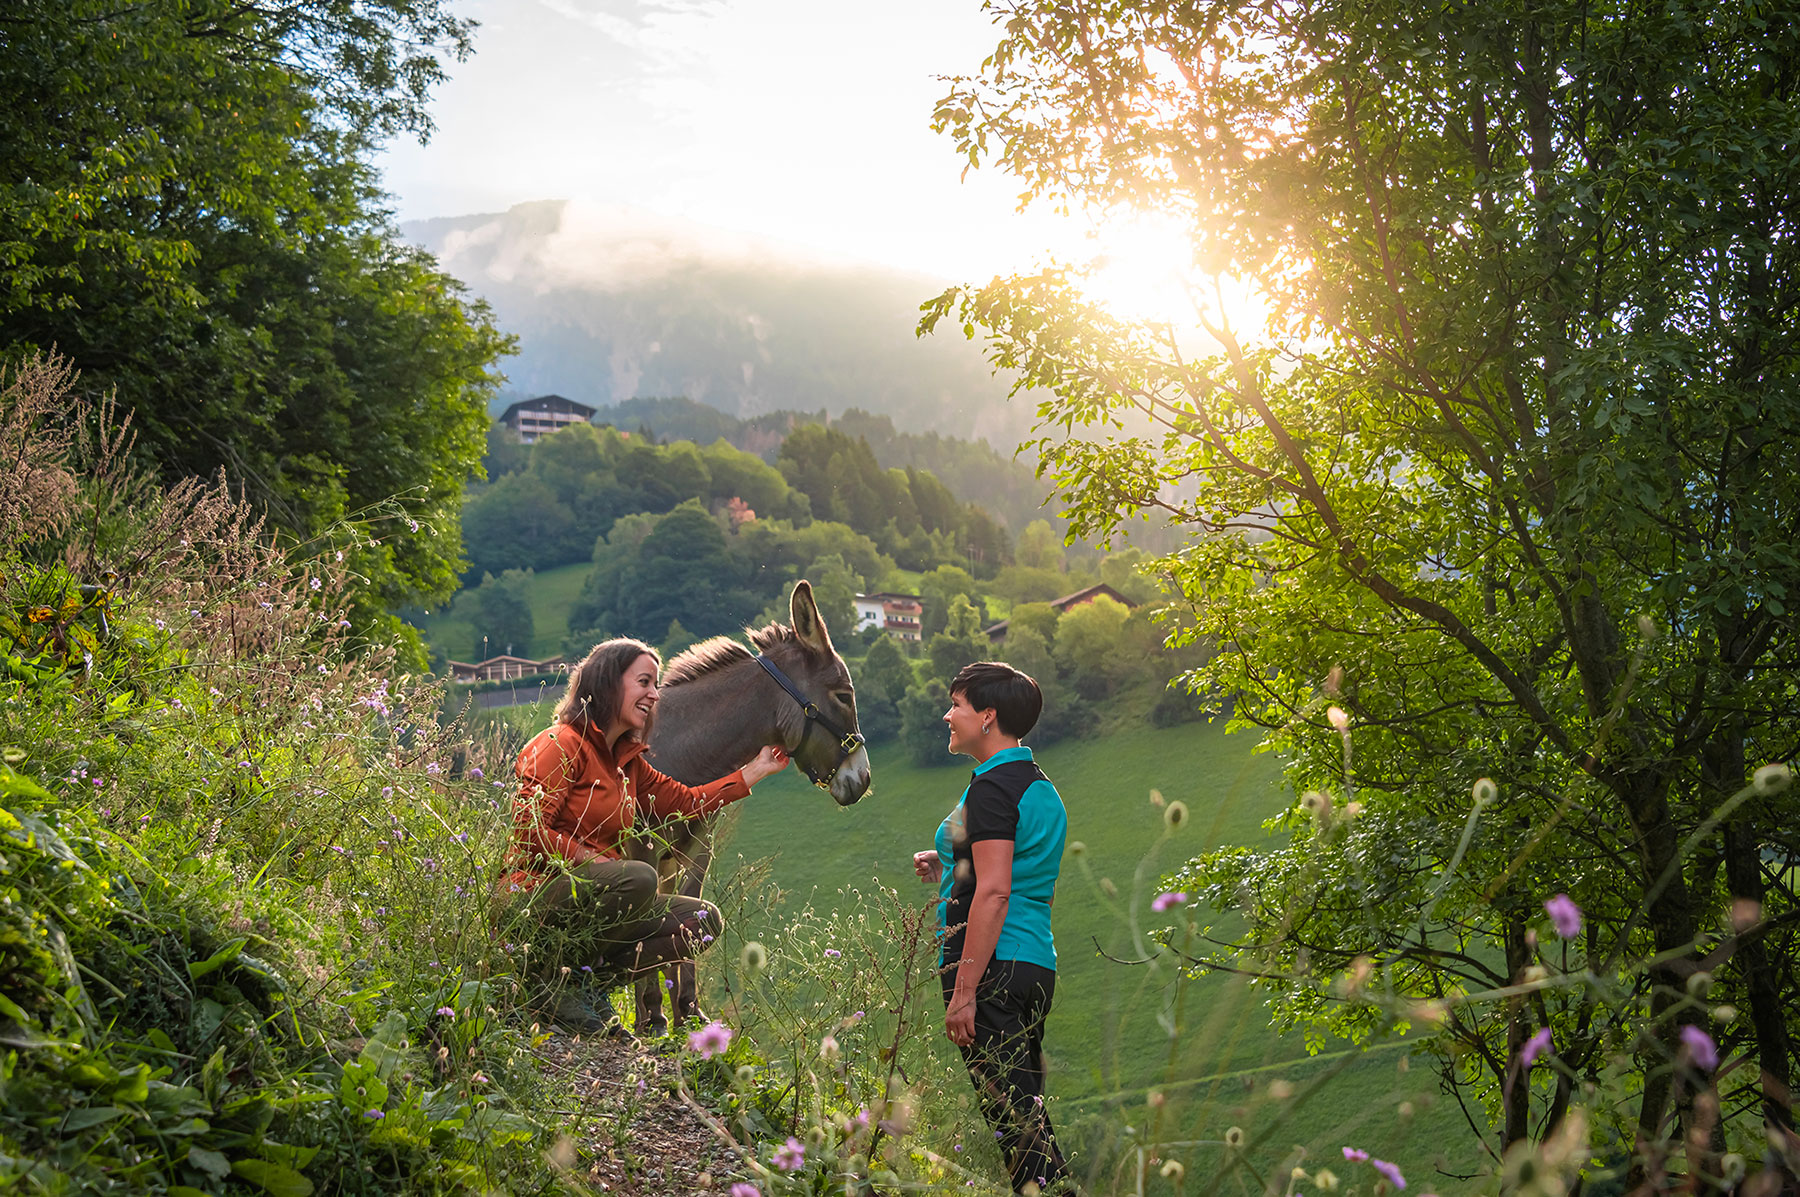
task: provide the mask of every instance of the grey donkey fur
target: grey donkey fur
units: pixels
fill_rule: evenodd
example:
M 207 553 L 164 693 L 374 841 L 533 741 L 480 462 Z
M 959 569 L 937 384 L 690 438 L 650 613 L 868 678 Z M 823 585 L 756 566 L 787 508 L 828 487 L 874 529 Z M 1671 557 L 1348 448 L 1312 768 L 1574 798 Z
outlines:
M 655 768 L 688 785 L 703 784 L 743 766 L 766 744 L 781 745 L 798 765 L 809 765 L 821 778 L 833 774 L 830 793 L 841 806 L 854 803 L 869 789 L 870 773 L 866 750 L 859 749 L 839 763 L 837 744 L 823 729 L 808 730 L 803 711 L 737 642 L 721 636 L 694 646 L 668 663 L 646 757 Z M 845 729 L 857 728 L 854 694 L 848 669 L 833 647 L 807 581 L 800 580 L 790 598 L 791 625 L 774 624 L 748 632 L 752 643 L 781 669 L 807 698 Z M 658 868 L 661 892 L 699 897 L 711 859 L 715 818 L 642 823 L 634 833 L 629 855 Z M 667 1031 L 660 976 L 655 971 L 637 978 L 635 1028 L 642 1035 Z M 694 962 L 687 960 L 667 966 L 674 1017 L 679 1020 L 699 1015 Z

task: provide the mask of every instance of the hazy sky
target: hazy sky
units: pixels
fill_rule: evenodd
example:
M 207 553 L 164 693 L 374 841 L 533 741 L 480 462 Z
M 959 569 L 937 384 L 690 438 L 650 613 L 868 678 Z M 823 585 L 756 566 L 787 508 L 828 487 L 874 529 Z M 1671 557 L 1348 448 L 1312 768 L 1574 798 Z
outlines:
M 439 131 L 428 146 L 396 143 L 383 158 L 385 179 L 402 219 L 496 211 L 525 200 L 565 198 L 632 208 L 961 280 L 1027 266 L 1038 249 L 1072 235 L 1048 214 L 1015 215 L 1016 181 L 988 168 L 963 181 L 951 140 L 928 129 L 933 102 L 947 90 L 939 75 L 973 72 L 999 38 L 976 0 L 576 0 L 461 0 L 456 9 L 481 21 L 475 56 L 453 70 L 434 107 Z

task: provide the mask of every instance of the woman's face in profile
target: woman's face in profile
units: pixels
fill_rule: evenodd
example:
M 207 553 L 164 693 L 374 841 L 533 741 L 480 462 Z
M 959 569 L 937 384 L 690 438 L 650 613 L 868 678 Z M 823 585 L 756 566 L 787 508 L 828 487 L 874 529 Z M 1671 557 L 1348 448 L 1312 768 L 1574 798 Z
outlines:
M 627 670 L 621 681 L 618 720 L 624 729 L 643 734 L 659 696 L 658 670 L 655 658 L 643 653 Z
M 982 738 L 981 734 L 984 718 L 992 718 L 970 707 L 966 694 L 960 692 L 952 695 L 951 705 L 942 718 L 949 730 L 948 751 L 953 754 L 976 755 L 976 750 Z

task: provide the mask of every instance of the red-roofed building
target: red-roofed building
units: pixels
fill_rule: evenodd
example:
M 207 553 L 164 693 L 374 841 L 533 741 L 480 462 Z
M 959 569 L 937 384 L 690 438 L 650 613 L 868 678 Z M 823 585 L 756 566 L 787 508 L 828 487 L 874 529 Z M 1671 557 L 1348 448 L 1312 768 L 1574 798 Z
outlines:
M 923 601 L 918 595 L 878 593 L 854 595 L 854 603 L 857 614 L 856 631 L 879 625 L 888 635 L 900 640 L 916 642 L 922 638 Z

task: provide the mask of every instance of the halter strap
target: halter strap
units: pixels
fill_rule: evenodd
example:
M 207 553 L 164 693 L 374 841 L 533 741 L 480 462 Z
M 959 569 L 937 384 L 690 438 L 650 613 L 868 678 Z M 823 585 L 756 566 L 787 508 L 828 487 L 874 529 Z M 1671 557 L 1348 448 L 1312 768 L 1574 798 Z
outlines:
M 814 785 L 822 789 L 828 789 L 838 770 L 846 759 L 865 744 L 864 738 L 857 732 L 844 729 L 802 694 L 796 686 L 774 662 L 759 652 L 752 652 L 753 658 L 762 668 L 801 708 L 809 731 L 815 723 L 837 742 L 838 755 L 831 772 L 822 778 L 805 765 L 800 766 Z

